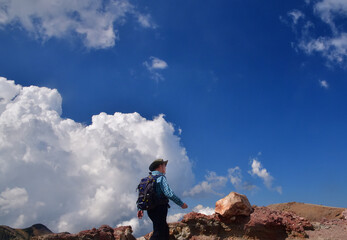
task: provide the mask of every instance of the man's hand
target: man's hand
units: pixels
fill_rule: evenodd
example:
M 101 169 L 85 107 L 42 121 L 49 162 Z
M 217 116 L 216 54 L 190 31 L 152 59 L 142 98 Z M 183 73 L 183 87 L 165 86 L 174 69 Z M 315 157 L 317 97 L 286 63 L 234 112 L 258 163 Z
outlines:
M 142 219 L 143 215 L 143 211 L 141 210 L 140 209 L 137 213 L 137 217 L 140 219 Z
M 185 202 L 181 207 L 182 209 L 186 209 L 188 206 Z

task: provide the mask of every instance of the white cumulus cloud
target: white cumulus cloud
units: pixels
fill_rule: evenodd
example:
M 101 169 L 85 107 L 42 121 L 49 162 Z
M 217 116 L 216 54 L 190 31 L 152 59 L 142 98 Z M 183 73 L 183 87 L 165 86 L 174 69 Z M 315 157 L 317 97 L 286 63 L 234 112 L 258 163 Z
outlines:
M 224 176 L 219 176 L 214 172 L 208 172 L 208 173 L 205 177 L 205 181 L 203 181 L 196 185 L 192 188 L 189 190 L 184 192 L 183 195 L 184 196 L 197 197 L 201 197 L 213 194 L 214 195 L 222 196 L 223 195 L 215 191 L 222 188 L 227 184 L 228 178 Z
M 193 211 L 207 215 L 211 215 L 215 213 L 215 209 L 214 209 L 210 207 L 204 207 L 204 206 L 200 204 L 193 208 Z
M 62 98 L 57 90 L 35 86 L 23 87 L 4 78 L 0 78 L 0 220 L 1 224 L 19 227 L 26 227 L 39 222 L 43 223 L 56 232 L 66 231 L 73 232 L 106 224 L 113 226 L 125 221 L 129 221 L 136 216 L 136 203 L 137 194 L 135 190 L 140 179 L 148 174 L 148 166 L 156 158 L 161 157 L 169 160 L 167 175 L 170 185 L 179 196 L 190 187 L 193 180 L 191 163 L 172 125 L 165 120 L 162 114 L 151 120 L 147 120 L 137 113 L 108 115 L 104 112 L 93 116 L 91 125 L 86 125 L 61 117 L 62 110 L 61 106 Z
M 132 15 L 139 20 L 140 25 L 147 28 L 153 26 L 150 16 L 138 12 L 129 0 L 116 0 L 104 1 L 84 0 L 82 1 L 76 0 L 0 0 L 0 27 L 9 25 L 16 26 L 29 32 L 31 35 L 44 41 L 52 37 L 59 38 L 65 38 L 70 36 L 76 34 L 82 38 L 86 47 L 91 48 L 106 48 L 114 46 L 117 39 L 118 40 L 116 26 L 125 23 L 127 15 Z
M 251 165 L 252 169 L 251 168 L 250 174 L 258 177 L 262 179 L 265 185 L 268 189 L 273 189 L 277 191 L 278 193 L 282 193 L 282 188 L 279 186 L 278 186 L 274 188 L 272 187 L 274 178 L 273 178 L 267 170 L 268 169 L 263 168 L 260 162 L 255 158 L 254 158 Z
M 181 220 L 182 220 L 183 216 L 188 213 L 175 213 L 177 214 L 169 215 L 167 217 L 167 222 L 170 223 L 177 222 Z
M 16 187 L 11 189 L 7 188 L 7 189 L 0 193 L 0 212 L 7 214 L 10 210 L 18 208 L 24 206 L 25 204 L 28 200 L 28 196 L 27 192 L 24 188 L 20 188 Z

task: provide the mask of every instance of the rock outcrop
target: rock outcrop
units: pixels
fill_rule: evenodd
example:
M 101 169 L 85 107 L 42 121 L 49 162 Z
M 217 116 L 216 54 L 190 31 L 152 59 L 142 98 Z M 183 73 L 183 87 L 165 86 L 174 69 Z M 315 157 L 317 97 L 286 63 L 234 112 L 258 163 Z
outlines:
M 255 207 L 253 213 L 248 217 L 245 216 L 236 218 L 234 221 L 227 221 L 216 214 L 210 215 L 206 215 L 198 213 L 190 213 L 184 216 L 183 220 L 181 222 L 169 224 L 170 230 L 170 240 L 177 239 L 177 240 L 190 239 L 213 239 L 217 240 L 226 239 L 249 239 L 272 240 L 282 240 L 290 237 L 297 238 L 304 238 L 308 236 L 304 230 L 313 229 L 313 226 L 305 219 L 294 214 L 270 210 L 269 208 L 263 207 Z
M 307 220 L 292 213 L 272 210 L 266 207 L 256 207 L 250 217 L 250 219 L 245 225 L 245 235 L 256 238 L 261 239 L 284 239 L 288 237 L 296 237 L 303 238 L 307 237 L 305 230 L 312 230 L 313 228 L 312 224 Z
M 132 228 L 129 226 L 123 226 L 116 228 L 111 228 L 111 227 L 107 225 L 103 225 L 98 229 L 94 228 L 90 230 L 88 230 L 82 231 L 76 234 L 63 233 L 53 234 L 49 234 L 41 236 L 33 237 L 32 240 L 136 240 L 134 236 L 132 234 Z
M 216 204 L 216 213 L 211 215 L 205 215 L 200 213 L 192 212 L 185 215 L 182 221 L 169 224 L 170 234 L 170 240 L 184 240 L 188 239 L 199 240 L 220 240 L 224 239 L 233 240 L 251 239 L 264 240 L 279 240 L 305 238 L 308 236 L 305 230 L 313 230 L 312 224 L 304 218 L 300 217 L 293 213 L 278 211 L 265 207 L 256 207 L 252 208 L 246 196 L 232 192 L 226 197 L 220 200 Z M 142 238 L 148 240 L 152 234 L 148 234 Z
M 231 192 L 231 193 L 222 199 L 221 199 L 216 202 L 215 211 L 221 217 L 225 219 L 235 218 L 237 216 L 248 216 L 252 213 L 252 208 L 246 196 L 235 192 Z

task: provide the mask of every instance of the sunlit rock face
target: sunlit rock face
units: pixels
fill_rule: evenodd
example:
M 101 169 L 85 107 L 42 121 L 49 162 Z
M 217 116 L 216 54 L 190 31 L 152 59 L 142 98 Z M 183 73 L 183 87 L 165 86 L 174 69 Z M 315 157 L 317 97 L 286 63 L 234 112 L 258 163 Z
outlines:
M 218 200 L 216 203 L 215 212 L 225 218 L 228 218 L 241 215 L 244 216 L 248 216 L 252 213 L 252 208 L 247 197 L 245 195 L 239 194 L 235 192 L 231 192 L 231 193 L 222 199 Z

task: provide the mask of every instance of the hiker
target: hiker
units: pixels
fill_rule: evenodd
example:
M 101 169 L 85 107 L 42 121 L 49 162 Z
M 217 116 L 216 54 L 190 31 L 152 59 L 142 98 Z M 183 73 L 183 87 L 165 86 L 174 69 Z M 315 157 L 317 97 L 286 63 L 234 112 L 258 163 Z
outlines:
M 153 234 L 149 240 L 169 240 L 169 230 L 168 225 L 166 221 L 169 205 L 169 199 L 171 200 L 183 209 L 185 209 L 188 207 L 187 204 L 182 202 L 180 198 L 177 197 L 168 185 L 167 180 L 165 176 L 168 160 L 164 161 L 163 159 L 158 159 L 153 161 L 149 167 L 149 169 L 154 177 L 158 175 L 155 186 L 154 184 L 156 194 L 159 204 L 152 209 L 147 210 L 148 217 L 152 220 L 153 224 Z M 143 211 L 139 210 L 137 215 L 140 220 L 143 216 Z

